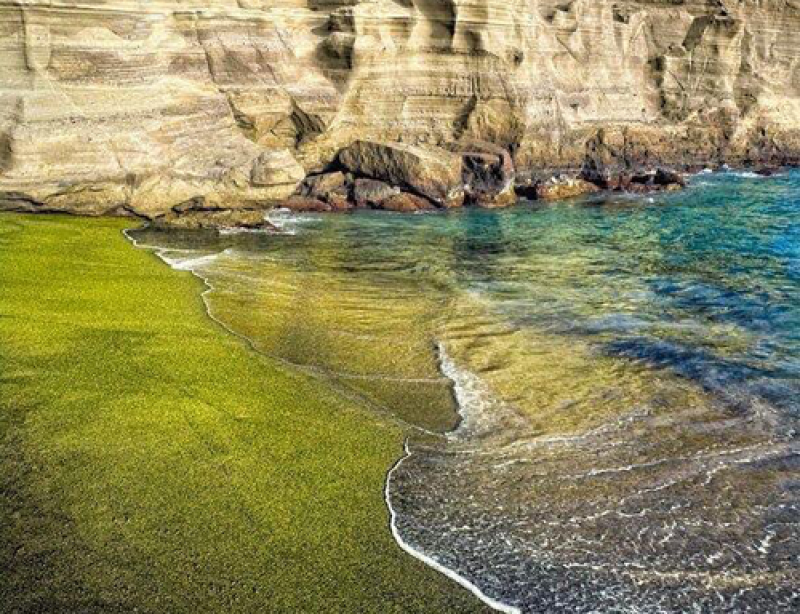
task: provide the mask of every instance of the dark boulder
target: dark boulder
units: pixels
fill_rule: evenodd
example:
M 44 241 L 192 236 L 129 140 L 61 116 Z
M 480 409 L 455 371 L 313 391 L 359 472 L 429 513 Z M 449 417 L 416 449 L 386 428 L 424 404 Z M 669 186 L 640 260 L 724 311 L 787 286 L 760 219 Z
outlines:
M 461 155 L 463 159 L 463 182 L 465 186 L 466 195 L 470 203 L 486 207 L 499 207 L 513 205 L 517 199 L 514 187 L 516 175 L 514 164 L 510 153 L 504 148 L 483 141 L 469 140 L 450 147 Z
M 401 190 L 384 182 L 371 179 L 356 179 L 353 191 L 353 196 L 356 206 L 362 208 L 370 207 L 373 208 L 381 208 L 382 203 L 388 199 L 401 193 Z
M 658 168 L 653 178 L 653 184 L 661 188 L 674 185 L 682 187 L 685 187 L 686 183 L 684 176 L 679 173 L 672 170 L 662 168 Z

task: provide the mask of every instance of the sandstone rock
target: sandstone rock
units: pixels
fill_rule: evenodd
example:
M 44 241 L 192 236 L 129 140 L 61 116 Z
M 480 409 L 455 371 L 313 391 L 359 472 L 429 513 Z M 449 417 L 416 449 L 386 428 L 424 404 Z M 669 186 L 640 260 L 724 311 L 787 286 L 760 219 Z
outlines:
M 306 178 L 300 188 L 300 195 L 315 198 L 324 198 L 332 193 L 342 193 L 346 191 L 347 178 L 345 174 L 339 171 L 335 172 L 316 175 L 312 175 Z
M 274 187 L 285 186 L 288 195 L 295 191 L 298 185 L 305 177 L 306 173 L 302 166 L 298 163 L 289 150 L 284 149 L 276 151 L 269 151 L 262 154 L 255 161 L 251 169 L 250 178 L 252 184 L 259 187 L 268 186 Z
M 562 177 L 554 177 L 547 181 L 538 185 L 536 191 L 538 199 L 545 200 L 559 200 L 577 197 L 598 192 L 600 188 L 593 184 L 580 178 L 560 176 Z
M 245 208 L 283 200 L 303 170 L 320 173 L 353 141 L 403 141 L 409 147 L 474 140 L 490 142 L 511 151 L 517 173 L 550 169 L 579 172 L 590 159 L 609 181 L 634 168 L 735 165 L 776 166 L 800 162 L 800 80 L 796 74 L 800 52 L 800 6 L 796 0 L 741 1 L 717 0 L 280 0 L 118 0 L 90 1 L 0 0 L 0 194 L 0 207 L 95 214 L 128 211 L 156 217 L 188 199 L 204 197 L 206 205 Z M 380 174 L 368 175 L 450 206 L 460 199 L 449 161 L 446 170 L 420 181 L 424 190 Z
M 413 146 L 400 143 L 382 143 L 363 141 L 358 141 L 340 152 L 338 160 L 343 166 L 356 175 L 373 178 L 418 194 L 443 207 L 458 207 L 464 203 L 464 193 L 462 177 L 462 160 L 460 156 L 440 148 L 431 146 Z
M 175 210 L 206 207 L 218 209 L 220 205 L 213 196 L 213 186 L 210 182 L 194 181 L 189 181 L 178 179 L 169 180 L 159 175 L 138 180 L 132 187 L 129 201 L 130 207 L 140 215 L 152 219 Z
M 293 196 L 283 201 L 282 206 L 296 212 L 325 212 L 334 210 L 332 205 L 319 199 L 309 197 Z
M 30 187 L 22 191 L 10 191 L 0 190 L 0 210 L 37 213 L 70 212 L 86 216 L 117 215 L 127 216 L 133 213 L 129 206 L 130 196 L 130 186 L 113 183 L 98 182 L 87 184 L 74 184 L 61 187 L 56 185 L 39 187 Z
M 311 175 L 304 180 L 299 189 L 299 195 L 308 198 L 328 204 L 333 211 L 346 211 L 352 209 L 355 205 L 351 200 L 351 178 L 339 171 L 315 175 Z
M 435 209 L 434 204 L 422 197 L 405 192 L 393 195 L 381 202 L 380 208 L 387 211 L 402 212 L 415 212 L 426 211 Z

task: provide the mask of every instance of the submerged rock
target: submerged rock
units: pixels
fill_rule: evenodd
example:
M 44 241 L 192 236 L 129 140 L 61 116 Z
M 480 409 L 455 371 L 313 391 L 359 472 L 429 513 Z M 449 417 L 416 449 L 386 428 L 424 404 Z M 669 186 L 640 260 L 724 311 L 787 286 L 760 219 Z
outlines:
M 158 227 L 186 229 L 190 230 L 236 228 L 255 230 L 276 230 L 273 224 L 266 220 L 266 213 L 263 209 L 257 210 L 213 210 L 192 209 L 180 211 L 174 211 L 151 220 L 153 224 Z
M 298 196 L 293 196 L 283 202 L 282 206 L 296 212 L 326 212 L 334 210 L 331 204 L 317 198 Z
M 654 185 L 662 188 L 671 189 L 679 189 L 686 186 L 686 179 L 678 172 L 662 168 L 658 168 L 655 173 L 653 180 Z

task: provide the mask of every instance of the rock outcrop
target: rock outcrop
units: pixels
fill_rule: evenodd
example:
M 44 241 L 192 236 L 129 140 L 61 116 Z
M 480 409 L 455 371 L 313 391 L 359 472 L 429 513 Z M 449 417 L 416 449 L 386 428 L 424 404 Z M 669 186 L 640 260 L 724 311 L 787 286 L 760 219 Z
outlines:
M 397 186 L 423 197 L 442 207 L 458 207 L 464 203 L 464 187 L 462 175 L 463 160 L 461 156 L 436 147 L 426 147 L 407 145 L 400 143 L 384 143 L 365 141 L 358 141 L 340 152 L 338 162 L 352 173 L 384 182 L 392 186 Z
M 298 193 L 304 177 L 348 170 L 348 155 L 359 142 L 379 143 L 358 161 L 358 172 L 439 206 L 452 206 L 462 200 L 487 205 L 511 201 L 509 160 L 518 175 L 531 176 L 570 171 L 576 179 L 620 184 L 648 168 L 754 163 L 772 166 L 799 161 L 800 145 L 800 2 L 793 0 L 0 0 L 0 209 L 134 214 L 155 218 L 201 209 L 254 211 L 275 205 L 295 194 L 322 202 L 316 195 Z M 330 196 L 326 206 L 342 210 L 350 195 Z M 467 181 L 455 187 L 455 173 Z

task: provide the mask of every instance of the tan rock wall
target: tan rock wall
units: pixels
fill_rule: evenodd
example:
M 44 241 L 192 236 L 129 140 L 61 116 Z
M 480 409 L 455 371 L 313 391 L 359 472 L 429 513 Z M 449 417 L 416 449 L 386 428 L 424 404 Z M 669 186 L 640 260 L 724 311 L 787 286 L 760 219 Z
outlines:
M 67 208 L 94 214 L 129 208 L 155 216 L 181 203 L 200 199 L 211 207 L 262 207 L 291 195 L 303 171 L 319 170 L 355 139 L 442 144 L 475 138 L 511 148 L 519 168 L 580 166 L 588 154 L 616 164 L 654 161 L 681 163 L 791 157 L 800 154 L 800 2 L 794 0 L 102 0 L 0 0 L 0 208 Z

